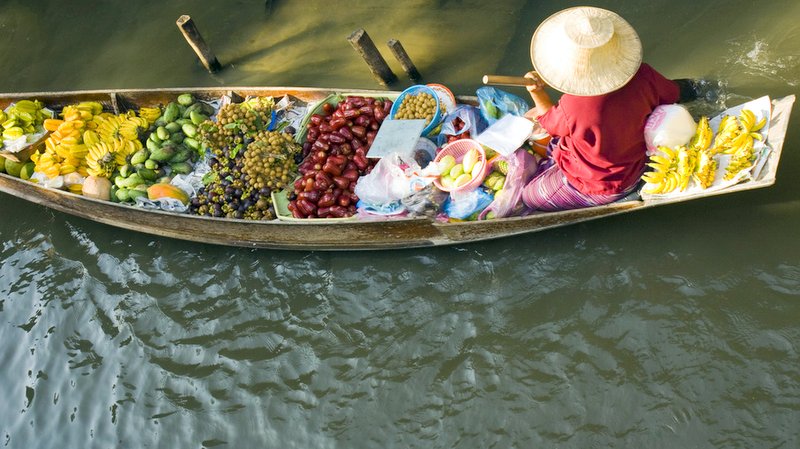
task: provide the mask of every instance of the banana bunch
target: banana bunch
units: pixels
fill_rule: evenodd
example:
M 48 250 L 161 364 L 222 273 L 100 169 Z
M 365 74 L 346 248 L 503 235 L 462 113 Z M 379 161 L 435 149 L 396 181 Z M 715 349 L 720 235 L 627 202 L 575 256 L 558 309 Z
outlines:
M 46 129 L 51 132 L 45 142 L 44 151 L 35 153 L 31 157 L 35 164 L 35 171 L 45 174 L 48 178 L 52 179 L 60 175 L 66 175 L 77 171 L 83 176 L 87 175 L 86 169 L 81 165 L 87 153 L 87 148 L 82 142 L 81 135 L 86 126 L 86 122 L 82 118 L 80 112 L 67 110 L 66 113 L 62 112 L 65 120 L 53 119 L 46 119 L 43 124 Z
M 753 164 L 756 158 L 754 147 L 755 140 L 763 140 L 763 137 L 759 131 L 766 125 L 766 117 L 758 121 L 754 112 L 744 108 L 736 119 L 731 119 L 727 116 L 723 118 L 723 121 L 735 122 L 737 126 L 737 133 L 732 135 L 721 148 L 718 152 L 731 155 L 731 159 L 726 169 L 724 180 L 732 180 L 740 171 L 750 168 Z M 734 125 L 726 125 L 732 129 Z
M 123 139 L 117 139 L 112 141 L 100 140 L 96 134 L 88 136 L 91 142 L 86 158 L 87 171 L 89 175 L 98 177 L 109 178 L 117 168 L 126 164 L 128 156 L 132 155 L 137 149 L 134 141 Z M 86 141 L 86 134 L 94 132 L 90 130 L 84 133 L 84 141 Z
M 699 151 L 707 150 L 711 145 L 713 136 L 713 132 L 710 126 L 708 116 L 702 116 L 698 123 L 695 133 L 687 145 Z
M 496 192 L 502 190 L 505 184 L 506 175 L 499 171 L 493 171 L 484 179 L 483 184 L 487 187 L 491 189 Z
M 34 154 L 31 158 L 35 163 L 35 171 L 45 174 L 48 178 L 52 179 L 60 175 L 68 175 L 76 172 L 81 176 L 88 176 L 85 158 L 89 151 L 83 140 L 84 131 L 88 128 L 94 116 L 102 112 L 102 103 L 86 101 L 73 105 L 65 106 L 61 113 L 62 119 L 49 118 L 44 120 L 43 127 L 51 133 L 45 142 L 44 152 Z
M 19 138 L 27 134 L 34 134 L 42 130 L 42 125 L 44 120 L 52 117 L 52 112 L 44 108 L 43 104 L 37 100 L 20 100 L 12 105 L 5 111 L 0 110 L 0 127 L 2 130 L 2 139 L 0 139 L 0 145 L 2 145 L 1 140 L 6 139 L 10 140 Z
M 711 147 L 712 155 L 721 153 L 728 154 L 734 154 L 741 148 L 753 144 L 752 140 L 763 140 L 763 136 L 758 131 L 762 129 L 766 123 L 766 117 L 756 122 L 756 117 L 754 112 L 748 109 L 743 109 L 740 113 L 738 117 L 727 115 L 723 117 L 720 123 L 718 132 Z
M 736 151 L 733 153 L 726 170 L 724 177 L 725 180 L 731 180 L 741 171 L 750 168 L 753 164 L 756 158 L 756 155 L 754 149 L 754 141 L 752 137 L 748 139 L 744 138 L 740 146 L 735 147 Z
M 680 146 L 674 149 L 660 145 L 659 150 L 662 154 L 655 154 L 650 157 L 650 162 L 646 164 L 654 170 L 646 173 L 641 177 L 649 184 L 653 185 L 643 191 L 646 193 L 655 194 L 660 194 L 669 193 L 677 189 L 684 191 L 688 186 L 689 181 L 693 175 L 696 164 L 698 151 L 694 147 Z
M 139 110 L 139 117 L 143 118 L 148 121 L 148 126 L 153 124 L 162 114 L 160 107 L 141 107 Z
M 140 143 L 139 147 L 141 148 L 140 136 L 140 132 L 149 128 L 150 124 L 147 119 L 141 117 L 137 117 L 133 111 L 128 111 L 127 113 L 116 115 L 108 113 L 102 113 L 94 116 L 92 120 L 94 124 L 92 127 L 99 135 L 102 141 L 111 142 L 117 139 L 123 139 L 131 141 L 137 141 Z
M 150 126 L 145 118 L 138 117 L 133 112 L 117 115 L 103 112 L 103 105 L 97 102 L 82 102 L 77 104 L 65 106 L 61 112 L 62 119 L 46 119 L 42 125 L 51 132 L 45 143 L 44 151 L 31 157 L 36 164 L 35 170 L 51 178 L 76 172 L 84 177 L 91 175 L 109 177 L 118 165 L 124 165 L 127 157 L 137 150 L 142 148 L 142 143 L 138 138 L 140 129 Z
M 712 185 L 715 179 L 718 165 L 717 161 L 713 157 L 710 151 L 704 150 L 698 152 L 697 166 L 693 174 L 694 181 L 703 189 L 705 189 Z
M 641 178 L 646 182 L 652 185 L 645 189 L 644 192 L 653 194 L 666 193 L 673 191 L 677 186 L 679 182 L 677 175 L 677 163 L 676 152 L 669 147 L 661 146 L 658 149 L 661 154 L 654 154 L 650 156 L 650 160 L 647 164 L 654 171 L 646 172 Z

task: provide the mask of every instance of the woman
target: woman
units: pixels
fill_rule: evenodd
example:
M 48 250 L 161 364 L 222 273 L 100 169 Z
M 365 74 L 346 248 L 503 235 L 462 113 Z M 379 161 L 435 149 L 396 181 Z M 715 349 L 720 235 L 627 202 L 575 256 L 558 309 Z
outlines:
M 534 33 L 531 45 L 532 62 L 536 71 L 526 74 L 534 83 L 527 87 L 536 106 L 525 115 L 538 121 L 552 137 L 548 150 L 549 157 L 542 160 L 536 175 L 524 189 L 522 197 L 526 206 L 538 210 L 551 211 L 601 205 L 623 198 L 635 189 L 645 168 L 646 154 L 644 127 L 648 116 L 658 105 L 676 103 L 682 96 L 691 97 L 691 84 L 668 80 L 642 61 L 642 45 L 635 31 L 624 19 L 610 11 L 593 7 L 577 7 L 561 11 L 545 20 Z M 564 93 L 555 106 L 544 89 L 546 85 Z

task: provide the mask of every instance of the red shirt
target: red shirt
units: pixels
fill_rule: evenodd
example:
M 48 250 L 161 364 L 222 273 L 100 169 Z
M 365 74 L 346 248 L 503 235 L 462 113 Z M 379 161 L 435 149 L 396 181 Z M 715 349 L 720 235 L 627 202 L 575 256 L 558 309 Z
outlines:
M 680 94 L 678 84 L 667 79 L 644 62 L 632 79 L 620 89 L 607 94 L 596 96 L 578 96 L 563 94 L 557 105 L 537 119 L 552 137 L 560 137 L 559 145 L 552 150 L 552 157 L 573 187 L 586 194 L 611 194 L 620 193 L 637 182 L 643 172 L 646 159 L 646 147 L 644 139 L 644 126 L 649 115 L 657 105 L 677 103 Z

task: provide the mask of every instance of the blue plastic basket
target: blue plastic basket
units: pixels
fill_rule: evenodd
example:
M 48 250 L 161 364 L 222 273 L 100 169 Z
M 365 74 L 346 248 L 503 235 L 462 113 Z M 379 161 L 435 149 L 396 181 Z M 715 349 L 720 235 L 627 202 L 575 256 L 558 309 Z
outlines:
M 438 126 L 441 122 L 443 117 L 442 117 L 439 97 L 435 91 L 426 85 L 414 85 L 404 90 L 397 98 L 394 102 L 390 111 L 389 118 L 393 120 L 404 98 L 408 95 L 414 95 L 425 92 L 431 95 L 436 100 L 436 107 L 434 116 L 429 124 L 422 130 L 422 136 L 426 136 Z

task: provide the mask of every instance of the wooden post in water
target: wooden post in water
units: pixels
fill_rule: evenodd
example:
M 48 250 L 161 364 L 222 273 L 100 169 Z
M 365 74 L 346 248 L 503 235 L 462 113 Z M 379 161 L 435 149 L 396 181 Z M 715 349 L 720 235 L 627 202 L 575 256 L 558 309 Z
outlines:
M 221 69 L 221 65 L 212 51 L 199 32 L 195 24 L 189 15 L 182 15 L 176 22 L 177 25 L 188 43 L 192 48 L 201 62 L 209 72 L 213 73 Z
M 372 73 L 381 84 L 387 85 L 397 80 L 397 76 L 393 72 L 386 62 L 365 30 L 363 28 L 355 31 L 348 37 L 348 40 L 356 51 L 358 52 L 368 65 Z
M 395 39 L 390 39 L 387 43 L 395 57 L 400 63 L 402 67 L 412 81 L 418 83 L 422 77 L 414 63 L 411 60 L 401 43 Z

